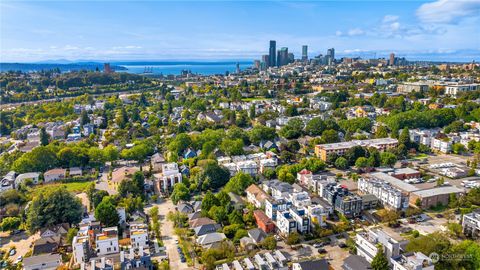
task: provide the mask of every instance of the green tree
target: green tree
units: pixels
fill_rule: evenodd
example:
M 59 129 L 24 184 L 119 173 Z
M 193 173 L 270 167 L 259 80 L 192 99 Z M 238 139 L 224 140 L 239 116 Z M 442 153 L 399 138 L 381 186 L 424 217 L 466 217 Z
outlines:
M 71 246 L 74 237 L 77 235 L 78 231 L 78 229 L 76 228 L 70 228 L 67 233 L 66 239 L 68 244 L 70 244 Z
M 119 221 L 120 219 L 117 211 L 115 206 L 114 206 L 110 197 L 104 197 L 102 201 L 95 209 L 95 217 L 99 222 L 100 220 L 101 224 L 108 227 L 113 226 L 118 226 Z
M 40 130 L 40 145 L 45 146 L 49 144 L 49 136 L 46 131 L 44 126 Z
M 389 264 L 387 259 L 383 252 L 383 248 L 380 244 L 377 248 L 377 253 L 373 259 L 371 263 L 371 266 L 373 270 L 389 270 Z
M 27 218 L 26 225 L 30 232 L 34 232 L 41 228 L 62 223 L 76 224 L 81 221 L 83 210 L 82 204 L 79 199 L 69 192 L 67 191 L 65 187 L 59 187 L 50 189 L 35 196 L 31 202 L 27 212 Z
M 322 132 L 322 134 L 321 138 L 323 139 L 324 143 L 334 143 L 339 142 L 340 138 L 339 140 L 338 132 L 335 130 L 331 129 L 327 129 Z
M 190 198 L 190 194 L 189 190 L 185 185 L 184 183 L 177 183 L 176 185 L 175 183 L 171 196 L 170 196 L 174 204 L 177 204 L 178 202 L 183 200 L 184 201 L 188 200 Z
M 35 148 L 30 152 L 24 154 L 13 163 L 12 169 L 19 173 L 24 173 L 34 171 L 39 171 L 44 172 L 48 170 L 57 166 L 58 162 L 55 152 L 48 146 L 40 146 Z
M 289 234 L 287 238 L 286 243 L 289 245 L 294 245 L 300 243 L 301 238 L 300 237 L 299 233 L 295 232 L 293 232 Z
M 203 213 L 208 213 L 211 208 L 216 205 L 219 205 L 218 199 L 215 196 L 211 191 L 207 191 L 207 192 L 202 200 L 201 208 Z
M 106 161 L 113 162 L 117 160 L 118 160 L 119 156 L 118 148 L 113 145 L 107 145 L 103 150 L 104 157 Z
M 244 145 L 244 143 L 242 139 L 224 139 L 220 145 L 220 149 L 226 153 L 226 154 L 231 156 L 234 155 L 240 155 L 244 153 L 243 149 Z
M 9 231 L 13 230 L 18 229 L 21 223 L 21 219 L 18 217 L 5 217 L 0 224 L 0 230 L 3 231 Z
M 364 157 L 360 157 L 356 160 L 355 165 L 358 168 L 364 168 L 368 167 L 368 159 Z
M 382 152 L 380 155 L 380 163 L 384 166 L 388 166 L 393 167 L 395 164 L 397 160 L 397 159 L 396 155 L 390 152 Z
M 274 236 L 270 235 L 269 234 L 261 243 L 261 247 L 268 250 L 275 250 L 277 246 L 277 242 Z
M 311 136 L 318 136 L 322 134 L 322 133 L 326 128 L 326 126 L 324 122 L 320 117 L 315 117 L 317 118 L 314 118 L 308 122 L 305 129 L 306 133 L 310 135 Z
M 90 120 L 89 118 L 86 110 L 83 110 L 81 113 L 81 118 L 80 122 L 82 126 L 87 124 L 91 121 Z
M 254 181 L 252 177 L 250 175 L 240 172 L 230 179 L 225 186 L 225 190 L 228 192 L 232 192 L 236 194 L 241 195 L 244 193 L 246 188 L 251 185 Z
M 290 139 L 297 138 L 303 134 L 303 132 L 304 124 L 302 120 L 297 118 L 292 118 L 294 119 L 289 120 L 287 124 L 280 130 L 280 135 L 281 135 L 287 139 Z
M 271 140 L 275 139 L 276 135 L 275 129 L 260 125 L 255 125 L 248 133 L 248 134 L 250 141 L 256 144 L 258 144 L 263 140 Z
M 339 169 L 347 169 L 348 167 L 348 161 L 343 157 L 338 157 L 335 161 L 335 167 Z
M 464 145 L 460 143 L 456 143 L 452 145 L 452 151 L 456 154 L 462 154 L 466 152 L 466 149 Z

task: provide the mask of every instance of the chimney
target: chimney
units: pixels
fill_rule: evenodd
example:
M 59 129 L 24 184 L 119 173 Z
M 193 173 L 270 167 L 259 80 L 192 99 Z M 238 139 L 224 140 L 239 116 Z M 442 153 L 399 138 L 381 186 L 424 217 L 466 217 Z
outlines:
M 90 263 L 91 263 L 91 269 L 94 270 L 96 269 L 96 260 L 94 259 L 92 259 Z
M 101 267 L 102 269 L 105 268 L 105 257 L 102 257 L 101 260 Z
M 120 254 L 120 262 L 124 262 L 125 258 L 125 256 L 124 251 L 121 251 Z
M 130 253 L 130 258 L 134 258 L 134 249 L 132 248 L 131 247 L 129 251 Z
M 85 264 L 83 261 L 81 264 L 81 270 L 85 270 Z
M 139 250 L 139 255 L 141 258 L 144 254 L 144 250 L 143 247 L 140 247 Z

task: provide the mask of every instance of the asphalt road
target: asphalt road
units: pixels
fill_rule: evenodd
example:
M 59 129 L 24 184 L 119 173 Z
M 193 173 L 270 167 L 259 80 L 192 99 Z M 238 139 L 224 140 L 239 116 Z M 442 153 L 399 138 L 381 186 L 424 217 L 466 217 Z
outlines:
M 159 218 L 161 225 L 161 233 L 163 242 L 166 248 L 167 252 L 170 262 L 170 270 L 176 270 L 193 269 L 186 264 L 181 262 L 177 249 L 177 245 L 175 242 L 178 238 L 174 233 L 174 229 L 173 222 L 167 220 L 167 214 L 171 211 L 175 211 L 175 207 L 171 200 L 166 200 L 159 203 L 153 203 L 150 207 L 157 206 L 159 210 Z M 146 213 L 148 213 L 148 209 L 145 209 Z

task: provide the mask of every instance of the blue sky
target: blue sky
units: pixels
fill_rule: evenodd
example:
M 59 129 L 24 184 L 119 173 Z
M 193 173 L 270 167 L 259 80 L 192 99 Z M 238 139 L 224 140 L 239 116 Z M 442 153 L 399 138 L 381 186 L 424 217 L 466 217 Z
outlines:
M 267 1 L 182 1 L 178 2 L 158 1 L 24 1 L 2 0 L 0 4 L 0 61 L 39 61 L 52 59 L 85 60 L 129 60 L 256 59 L 268 52 L 268 40 L 277 39 L 277 47 L 286 46 L 298 56 L 304 43 L 309 45 L 309 55 L 325 54 L 327 48 L 334 47 L 338 55 L 372 57 L 376 51 L 377 56 L 384 56 L 391 52 L 413 59 L 480 61 L 480 0 L 457 1 L 447 0 L 417 1 Z

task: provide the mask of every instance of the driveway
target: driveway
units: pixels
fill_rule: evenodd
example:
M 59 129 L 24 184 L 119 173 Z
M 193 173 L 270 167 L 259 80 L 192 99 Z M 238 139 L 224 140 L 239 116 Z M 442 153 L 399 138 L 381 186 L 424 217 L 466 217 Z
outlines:
M 157 206 L 159 210 L 159 218 L 161 225 L 161 233 L 163 242 L 166 248 L 167 252 L 170 262 L 170 269 L 174 270 L 193 269 L 186 264 L 181 262 L 175 241 L 178 237 L 174 233 L 174 229 L 173 222 L 167 220 L 167 214 L 171 211 L 175 211 L 175 207 L 171 200 L 166 200 L 159 203 L 153 203 L 150 207 Z M 148 213 L 149 208 L 146 208 L 144 212 Z
M 13 262 L 20 256 L 25 257 L 25 254 L 31 249 L 30 246 L 34 241 L 40 238 L 39 234 L 38 232 L 30 236 L 23 232 L 19 234 L 11 236 L 6 232 L 1 232 L 0 237 L 1 249 L 8 252 L 12 247 L 16 247 L 16 254 L 8 258 Z

